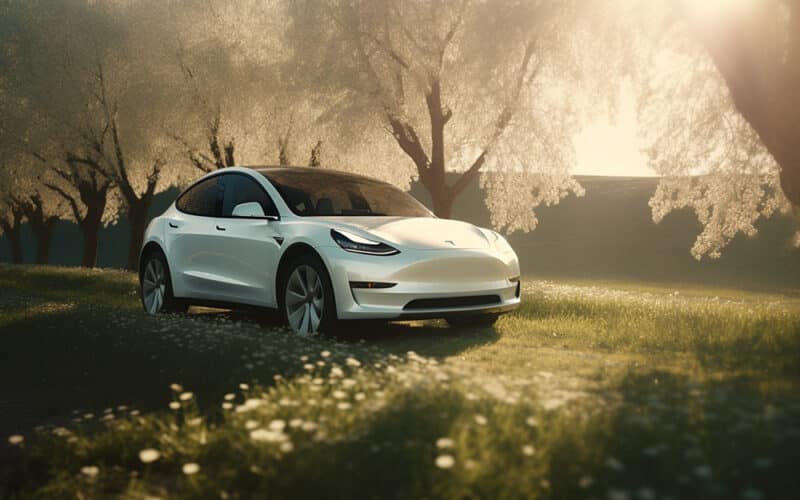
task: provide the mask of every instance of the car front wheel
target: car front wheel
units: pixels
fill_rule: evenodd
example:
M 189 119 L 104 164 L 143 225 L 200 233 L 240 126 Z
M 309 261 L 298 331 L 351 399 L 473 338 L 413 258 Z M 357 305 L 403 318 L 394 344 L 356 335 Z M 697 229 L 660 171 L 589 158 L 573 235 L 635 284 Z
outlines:
M 295 260 L 289 267 L 286 277 L 283 281 L 283 312 L 289 328 L 296 334 L 303 336 L 332 332 L 336 324 L 336 309 L 331 282 L 323 263 L 319 259 L 312 256 L 304 256 Z
M 173 297 L 169 269 L 164 255 L 160 252 L 155 251 L 150 253 L 144 261 L 144 265 L 140 274 L 140 295 L 144 309 L 149 314 L 157 314 L 163 312 L 183 312 L 188 308 Z

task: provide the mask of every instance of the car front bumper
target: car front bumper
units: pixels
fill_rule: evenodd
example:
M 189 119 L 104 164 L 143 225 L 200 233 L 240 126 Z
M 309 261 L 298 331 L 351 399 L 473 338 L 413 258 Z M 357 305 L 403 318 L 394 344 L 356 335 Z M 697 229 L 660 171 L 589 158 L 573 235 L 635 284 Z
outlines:
M 486 313 L 505 312 L 515 309 L 520 304 L 519 264 L 516 255 L 512 252 L 501 253 L 494 250 L 406 250 L 396 255 L 384 257 L 353 254 L 336 247 L 326 247 L 320 251 L 330 271 L 339 319 L 406 319 L 435 318 Z

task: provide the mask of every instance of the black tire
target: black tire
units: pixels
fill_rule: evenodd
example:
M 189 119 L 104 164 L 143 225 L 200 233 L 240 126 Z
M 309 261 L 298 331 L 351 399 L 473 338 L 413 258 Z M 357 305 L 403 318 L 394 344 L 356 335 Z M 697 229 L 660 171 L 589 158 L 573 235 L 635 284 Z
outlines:
M 497 313 L 490 313 L 488 314 L 483 314 L 463 315 L 448 317 L 446 319 L 450 327 L 459 328 L 468 328 L 472 327 L 477 328 L 485 328 L 492 327 L 501 315 Z
M 149 314 L 156 314 L 166 312 L 186 312 L 188 305 L 185 301 L 176 299 L 173 294 L 170 271 L 166 258 L 161 250 L 152 250 L 143 258 L 139 274 L 140 282 L 140 299 L 144 309 Z M 160 298 L 160 304 L 154 304 L 149 293 L 154 291 Z
M 307 254 L 296 258 L 288 265 L 279 282 L 278 297 L 280 312 L 284 322 L 292 332 L 298 335 L 329 334 L 335 333 L 338 323 L 335 299 L 331 279 L 323 262 L 315 255 Z M 304 290 L 309 291 L 304 299 L 299 296 Z M 320 287 L 315 286 L 314 274 Z M 289 296 L 293 293 L 294 300 Z M 316 299 L 321 298 L 321 302 Z

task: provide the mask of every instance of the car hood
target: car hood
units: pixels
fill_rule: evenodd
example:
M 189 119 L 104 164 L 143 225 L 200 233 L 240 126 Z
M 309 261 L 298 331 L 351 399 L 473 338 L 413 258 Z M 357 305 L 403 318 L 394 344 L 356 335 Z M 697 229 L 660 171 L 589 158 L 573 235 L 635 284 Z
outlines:
M 332 226 L 347 230 L 361 230 L 376 236 L 392 244 L 411 249 L 431 250 L 436 249 L 484 249 L 490 247 L 490 242 L 482 231 L 474 225 L 464 222 L 453 220 L 434 218 L 381 217 L 358 216 L 356 217 L 326 217 L 325 220 L 333 223 Z

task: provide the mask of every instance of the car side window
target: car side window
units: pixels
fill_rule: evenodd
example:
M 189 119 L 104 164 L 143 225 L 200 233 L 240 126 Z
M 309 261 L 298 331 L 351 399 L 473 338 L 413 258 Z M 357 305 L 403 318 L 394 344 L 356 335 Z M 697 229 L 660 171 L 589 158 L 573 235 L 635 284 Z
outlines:
M 176 202 L 176 207 L 181 211 L 193 215 L 212 217 L 219 216 L 222 208 L 222 185 L 218 176 L 214 176 L 198 183 L 182 194 Z
M 255 202 L 259 203 L 267 216 L 277 216 L 278 212 L 273 202 L 262 186 L 258 184 L 255 180 L 244 174 L 226 174 L 223 176 L 224 190 L 222 213 L 222 217 L 231 217 L 234 207 L 242 203 Z

